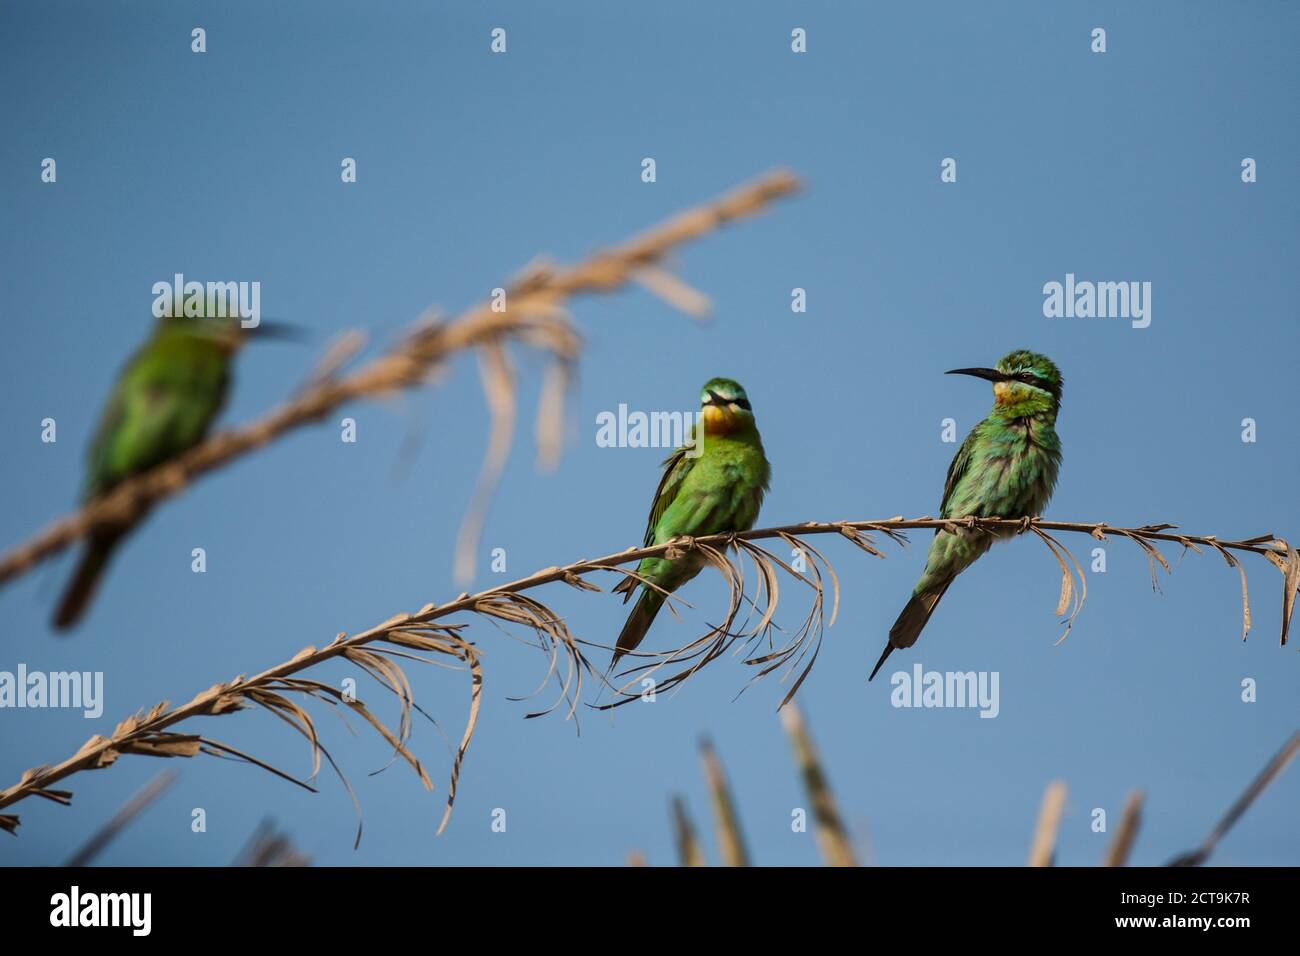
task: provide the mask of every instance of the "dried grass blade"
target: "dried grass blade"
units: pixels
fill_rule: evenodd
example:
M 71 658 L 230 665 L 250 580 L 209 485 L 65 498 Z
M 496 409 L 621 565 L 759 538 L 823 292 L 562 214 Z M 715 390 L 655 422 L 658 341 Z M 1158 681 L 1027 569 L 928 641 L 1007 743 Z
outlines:
M 455 756 L 449 786 L 448 798 L 442 819 L 437 830 L 439 835 L 443 832 L 449 820 L 457 791 L 459 778 L 464 758 L 476 728 L 481 703 L 482 677 L 481 665 L 478 657 L 467 644 L 466 651 L 470 656 L 470 665 L 472 677 L 471 703 L 467 723 Z
M 708 865 L 695 828 L 688 814 L 683 797 L 674 796 L 671 803 L 672 816 L 676 847 L 678 852 L 679 865 L 687 867 L 703 867 Z
M 1055 840 L 1065 805 L 1067 790 L 1065 783 L 1056 779 L 1047 785 L 1041 806 L 1027 865 L 1033 867 L 1047 867 L 1053 865 Z
M 700 745 L 700 755 L 710 792 L 721 857 L 723 865 L 731 867 L 744 867 L 750 864 L 735 802 L 720 760 L 711 742 L 705 738 Z
M 485 343 L 480 350 L 481 379 L 491 418 L 489 442 L 471 503 L 459 530 L 454 559 L 454 577 L 463 586 L 473 579 L 478 546 L 488 507 L 508 457 L 516 422 L 517 401 L 514 373 L 504 348 L 497 339 Z
M 1284 588 L 1280 642 L 1281 646 L 1286 646 L 1293 612 L 1297 596 L 1297 590 L 1300 586 L 1300 555 L 1294 547 L 1287 547 L 1287 553 L 1286 570 L 1284 576 Z
M 1124 809 L 1119 828 L 1107 849 L 1101 865 L 1105 867 L 1120 867 L 1126 865 L 1140 825 L 1144 797 L 1142 791 L 1135 791 L 1129 795 Z
M 790 738 L 797 766 L 813 808 L 818 846 L 826 865 L 834 867 L 853 867 L 858 865 L 848 833 L 835 800 L 815 746 L 809 734 L 798 706 L 791 703 L 780 710 L 782 724 Z
M 309 783 L 299 779 L 253 756 L 208 737 L 201 737 L 200 742 L 204 752 L 210 753 L 215 756 L 223 756 L 249 763 L 287 781 L 295 784 L 313 793 L 318 791 Z
M 1300 750 L 1300 731 L 1296 731 L 1286 742 L 1234 803 L 1199 847 L 1172 860 L 1168 866 L 1199 866 L 1205 863 L 1219 842 L 1262 793 L 1283 771 Z

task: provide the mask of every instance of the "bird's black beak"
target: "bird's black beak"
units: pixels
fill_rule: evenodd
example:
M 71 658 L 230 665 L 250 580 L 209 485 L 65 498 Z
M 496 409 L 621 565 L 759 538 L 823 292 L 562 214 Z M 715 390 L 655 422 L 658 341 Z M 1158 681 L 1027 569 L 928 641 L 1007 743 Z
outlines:
M 261 320 L 257 326 L 247 330 L 254 339 L 264 339 L 277 340 L 301 343 L 307 340 L 306 329 L 302 326 L 292 323 L 275 320 Z
M 1005 380 L 1007 377 L 1004 373 L 996 369 L 988 368 L 964 368 L 951 370 L 944 374 L 958 374 L 971 376 L 981 378 L 989 381 L 996 382 Z
M 710 390 L 708 393 L 708 399 L 703 403 L 707 405 L 725 406 L 729 403 L 727 399 Z

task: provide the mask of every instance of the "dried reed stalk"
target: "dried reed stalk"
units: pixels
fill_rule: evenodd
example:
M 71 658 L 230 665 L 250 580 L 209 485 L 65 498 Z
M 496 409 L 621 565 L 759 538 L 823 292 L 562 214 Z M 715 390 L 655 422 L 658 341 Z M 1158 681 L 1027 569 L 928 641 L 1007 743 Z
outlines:
M 1056 780 L 1049 783 L 1044 794 L 1027 864 L 1032 867 L 1048 867 L 1053 865 L 1055 852 L 1054 848 L 1060 821 L 1064 811 L 1067 793 L 1067 788 L 1063 781 Z
M 537 428 L 542 461 L 553 462 L 558 456 L 564 389 L 582 342 L 561 304 L 580 293 L 610 293 L 635 281 L 676 308 L 699 316 L 708 300 L 662 269 L 661 263 L 677 247 L 758 212 L 772 202 L 798 190 L 798 179 L 786 172 L 774 172 L 704 205 L 687 210 L 618 247 L 596 253 L 571 268 L 535 262 L 506 289 L 505 311 L 494 311 L 492 301 L 479 304 L 448 323 L 429 319 L 419 322 L 391 349 L 345 376 L 337 372 L 359 349 L 364 339 L 356 332 L 347 335 L 324 355 L 297 395 L 250 424 L 220 432 L 178 458 L 124 482 L 71 515 L 59 519 L 0 558 L 0 583 L 10 580 L 95 531 L 132 525 L 158 502 L 181 492 L 195 479 L 272 442 L 292 430 L 317 422 L 350 400 L 381 398 L 422 384 L 455 354 L 477 349 L 482 357 L 482 379 L 494 420 L 481 489 L 468 512 L 458 540 L 457 565 L 462 578 L 473 557 L 486 499 L 500 470 L 513 428 L 516 389 L 503 352 L 506 342 L 517 341 L 541 349 L 549 358 Z
M 1119 829 L 1107 849 L 1101 865 L 1107 867 L 1120 867 L 1126 865 L 1140 825 L 1144 796 L 1141 791 L 1135 791 L 1128 796 L 1121 820 Z
M 1153 569 L 1171 567 L 1153 542 L 1175 542 L 1192 551 L 1215 550 L 1242 575 L 1244 632 L 1250 627 L 1244 568 L 1232 552 L 1256 553 L 1280 569 L 1284 581 L 1282 639 L 1285 643 L 1300 573 L 1300 556 L 1286 542 L 1269 535 L 1238 541 L 1174 533 L 1168 524 L 1121 529 L 1098 523 L 1072 523 L 1041 520 L 895 518 L 869 521 L 812 522 L 706 537 L 681 539 L 544 569 L 518 580 L 393 617 L 351 637 L 341 633 L 324 648 L 306 647 L 289 660 L 254 675 L 217 684 L 177 708 L 164 703 L 125 719 L 109 737 L 95 736 L 62 763 L 27 770 L 17 783 L 0 792 L 0 809 L 34 795 L 66 804 L 72 795 L 51 786 L 77 772 L 109 766 L 122 754 L 187 757 L 202 753 L 248 761 L 310 790 L 311 785 L 209 737 L 172 731 L 172 727 L 193 717 L 224 715 L 249 706 L 268 710 L 300 732 L 310 745 L 314 778 L 323 756 L 333 765 L 307 712 L 290 697 L 309 698 L 360 714 L 414 770 L 428 789 L 433 784 L 407 745 L 415 702 L 399 660 L 439 663 L 470 671 L 472 681 L 467 724 L 453 759 L 447 803 L 438 832 L 445 828 L 454 800 L 462 763 L 476 725 L 483 676 L 479 650 L 459 634 L 466 624 L 443 621 L 460 613 L 522 626 L 533 633 L 549 664 L 540 690 L 554 680 L 559 690 L 551 706 L 525 716 L 541 716 L 564 705 L 568 718 L 576 715 L 585 674 L 596 674 L 581 646 L 608 648 L 607 644 L 577 639 L 564 618 L 526 592 L 546 584 L 562 582 L 582 591 L 602 590 L 586 578 L 600 571 L 640 580 L 632 566 L 647 556 L 676 556 L 695 549 L 724 576 L 729 588 L 729 606 L 721 622 L 685 645 L 664 652 L 634 651 L 627 683 L 614 689 L 619 697 L 601 710 L 640 700 L 639 679 L 675 662 L 686 666 L 656 681 L 658 691 L 674 687 L 733 648 L 755 672 L 750 684 L 780 668 L 792 683 L 780 706 L 792 699 L 815 662 L 825 627 L 834 623 L 839 601 L 839 582 L 829 561 L 806 539 L 832 533 L 881 558 L 876 535 L 902 543 L 907 530 L 940 528 L 956 532 L 1009 529 L 1032 533 L 1045 543 L 1062 569 L 1061 599 L 1056 612 L 1072 621 L 1083 605 L 1082 569 L 1051 531 L 1085 533 L 1102 540 L 1109 533 L 1132 541 L 1144 551 Z M 392 731 L 359 701 L 351 700 L 332 686 L 296 675 L 335 657 L 344 659 L 368 673 L 401 704 L 398 730 Z M 782 570 L 812 592 L 811 606 L 800 627 L 776 636 L 773 624 Z M 807 570 L 799 570 L 755 542 L 773 538 L 805 557 Z M 0 813 L 0 829 L 15 831 L 19 818 Z M 756 570 L 752 595 L 744 573 L 746 557 Z M 832 593 L 828 618 L 824 604 L 828 585 Z
M 779 711 L 782 723 L 790 738 L 798 768 L 813 808 L 816 840 L 826 865 L 836 867 L 852 867 L 858 865 L 850 837 L 839 811 L 817 751 L 808 732 L 799 707 L 793 701 Z
M 673 796 L 671 803 L 671 807 L 674 830 L 675 843 L 678 851 L 679 865 L 689 867 L 704 867 L 708 864 L 696 830 L 687 812 L 684 800 L 681 796 Z
M 311 865 L 311 858 L 297 848 L 287 834 L 279 831 L 270 820 L 265 820 L 259 826 L 250 839 L 248 844 L 230 865 L 238 867 L 277 868 L 307 867 Z
M 711 741 L 704 739 L 700 745 L 700 754 L 705 776 L 710 792 L 721 859 L 724 866 L 735 867 L 745 867 L 751 865 L 739 821 L 739 814 L 720 759 Z
M 154 777 L 119 809 L 109 821 L 72 855 L 64 865 L 68 867 L 87 866 L 128 826 L 174 784 L 178 776 L 174 771 L 165 770 Z
M 1200 866 L 1206 862 L 1218 843 L 1268 786 L 1277 778 L 1300 751 L 1300 730 L 1293 734 L 1236 801 L 1198 848 L 1175 858 L 1167 865 L 1174 866 Z

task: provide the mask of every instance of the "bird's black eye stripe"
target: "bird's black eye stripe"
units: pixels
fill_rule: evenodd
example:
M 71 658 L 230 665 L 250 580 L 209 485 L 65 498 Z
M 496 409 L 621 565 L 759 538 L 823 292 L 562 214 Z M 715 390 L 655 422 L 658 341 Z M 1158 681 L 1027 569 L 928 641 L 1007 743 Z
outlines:
M 1059 383 L 1054 383 L 1031 371 L 1024 371 L 1010 375 L 1013 379 L 1034 386 L 1047 392 L 1059 400 L 1060 394 L 1060 388 Z
M 710 390 L 702 404 L 721 406 L 733 404 L 746 410 L 752 410 L 750 402 L 744 398 L 728 398 Z

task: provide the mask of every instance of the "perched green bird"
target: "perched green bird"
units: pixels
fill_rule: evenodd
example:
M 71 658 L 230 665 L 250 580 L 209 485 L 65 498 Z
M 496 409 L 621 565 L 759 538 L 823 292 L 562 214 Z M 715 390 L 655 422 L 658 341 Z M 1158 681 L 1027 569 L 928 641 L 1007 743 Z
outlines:
M 770 471 L 745 388 L 731 379 L 715 378 L 706 383 L 701 393 L 702 421 L 693 434 L 697 447 L 684 445 L 667 458 L 648 521 L 644 542 L 646 547 L 664 543 L 678 536 L 698 537 L 752 529 L 769 483 Z M 664 603 L 666 594 L 641 584 L 641 595 L 619 635 L 610 667 L 611 671 L 623 655 L 635 649 L 641 642 Z M 694 553 L 679 558 L 647 557 L 639 563 L 638 574 L 666 592 L 672 592 L 697 575 L 706 564 L 702 555 Z M 625 604 L 639 585 L 638 580 L 627 576 L 614 590 L 625 594 Z
M 125 479 L 148 470 L 199 444 L 223 405 L 229 385 L 232 360 L 248 333 L 234 318 L 166 317 L 159 319 L 150 339 L 129 361 L 118 378 L 88 452 L 88 470 L 82 498 L 86 501 L 107 493 Z M 132 527 L 99 530 L 89 538 L 79 564 L 60 601 L 52 624 L 62 631 L 75 624 L 84 613 L 112 553 Z M 284 335 L 285 325 L 263 321 L 257 328 L 257 335 Z
M 1057 479 L 1062 454 L 1055 424 L 1061 401 L 1063 379 L 1057 367 L 1045 356 L 1019 349 L 1003 357 L 994 368 L 955 369 L 947 373 L 970 375 L 992 381 L 995 400 L 992 412 L 969 433 L 949 466 L 940 512 L 943 518 L 985 517 L 1018 518 L 1038 516 L 1048 502 Z M 895 648 L 912 647 L 952 580 L 989 549 L 996 539 L 1013 533 L 963 529 L 955 534 L 939 529 L 930 547 L 926 567 L 910 599 L 890 631 L 888 642 L 869 679 L 873 678 Z

